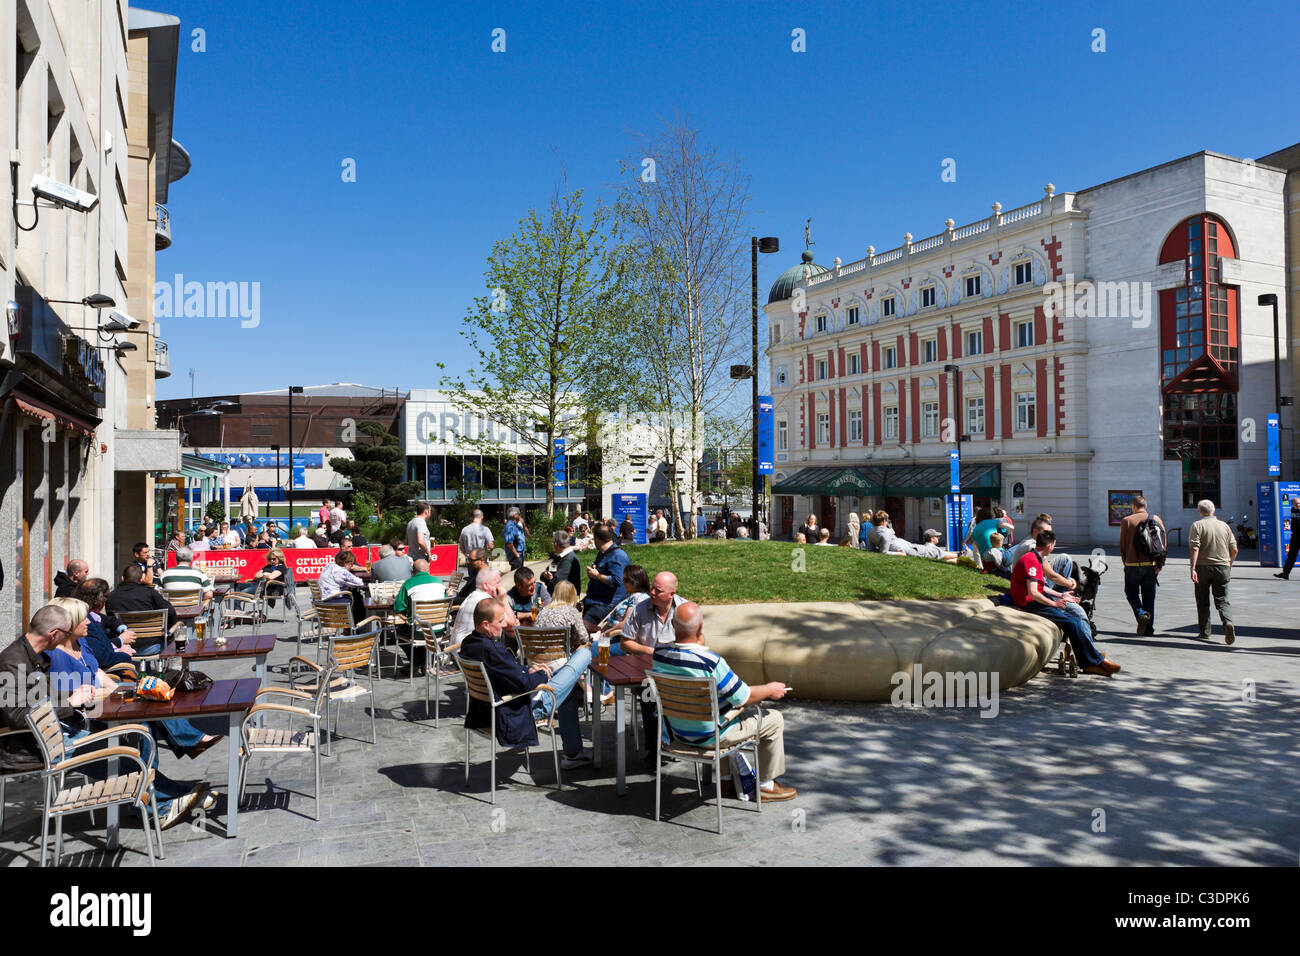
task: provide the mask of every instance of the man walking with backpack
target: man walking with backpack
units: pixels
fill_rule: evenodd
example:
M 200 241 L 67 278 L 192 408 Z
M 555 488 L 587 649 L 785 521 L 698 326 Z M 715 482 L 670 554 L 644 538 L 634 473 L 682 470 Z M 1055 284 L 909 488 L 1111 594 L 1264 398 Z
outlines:
M 1192 526 L 1189 535 L 1191 578 L 1194 585 L 1200 638 L 1207 640 L 1211 639 L 1211 625 L 1209 599 L 1211 590 L 1224 629 L 1225 643 L 1231 646 L 1235 640 L 1235 627 L 1231 619 L 1231 609 L 1227 592 L 1233 564 L 1238 553 L 1237 541 L 1231 527 L 1215 516 L 1215 504 L 1207 499 L 1198 502 L 1197 508 L 1201 516 Z
M 1135 614 L 1138 636 L 1151 636 L 1154 632 L 1154 615 L 1158 573 L 1164 563 L 1167 553 L 1165 528 L 1160 518 L 1147 514 L 1145 497 L 1139 495 L 1134 497 L 1131 514 L 1123 519 L 1120 528 L 1120 551 L 1125 570 L 1125 595 Z

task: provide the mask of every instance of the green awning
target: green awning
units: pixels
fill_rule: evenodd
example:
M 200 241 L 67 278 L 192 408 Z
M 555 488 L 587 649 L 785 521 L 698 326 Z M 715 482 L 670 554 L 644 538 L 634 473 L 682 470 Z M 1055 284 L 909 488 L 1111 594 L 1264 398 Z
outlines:
M 882 469 L 863 466 L 820 466 L 804 468 L 773 486 L 773 494 L 823 495 L 845 496 L 850 495 L 864 496 L 881 494 L 881 488 L 874 474 Z
M 939 497 L 948 494 L 950 473 L 947 465 L 895 465 L 891 466 L 818 466 L 803 468 L 772 487 L 773 494 L 848 496 Z M 1000 464 L 966 464 L 961 469 L 962 492 L 984 497 L 1001 497 Z

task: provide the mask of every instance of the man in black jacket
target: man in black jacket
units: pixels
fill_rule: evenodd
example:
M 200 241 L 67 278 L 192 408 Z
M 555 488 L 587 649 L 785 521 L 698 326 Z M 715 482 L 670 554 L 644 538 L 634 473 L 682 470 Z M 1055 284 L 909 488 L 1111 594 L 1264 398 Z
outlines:
M 0 653 L 0 686 L 4 699 L 0 703 L 0 725 L 3 729 L 27 731 L 26 716 L 32 705 L 51 695 L 48 658 L 44 654 L 66 638 L 72 623 L 67 611 L 55 605 L 47 605 L 36 612 L 25 634 Z M 44 762 L 35 740 L 28 732 L 0 737 L 0 771 L 21 772 L 42 768 Z M 76 720 L 79 716 L 76 708 L 94 699 L 94 685 L 83 684 L 70 694 L 66 701 L 54 701 L 57 716 L 64 721 Z
M 122 575 L 122 583 L 109 594 L 105 608 L 116 616 L 124 612 L 158 610 L 165 609 L 168 613 L 166 629 L 170 630 L 177 622 L 177 615 L 170 602 L 154 588 L 142 583 L 143 572 L 138 564 L 132 563 L 125 568 Z
M 458 607 L 477 589 L 477 576 L 479 572 L 488 566 L 487 552 L 481 548 L 473 548 L 467 554 L 467 570 L 465 579 L 453 602 L 453 607 Z
M 87 579 L 89 571 L 88 563 L 79 559 L 73 559 L 68 562 L 66 571 L 61 571 L 57 573 L 54 580 L 56 597 L 72 597 L 78 586 Z
M 565 664 L 553 672 L 544 664 L 536 664 L 525 671 L 500 640 L 506 619 L 504 603 L 493 597 L 485 597 L 474 607 L 473 617 L 475 629 L 461 644 L 459 654 L 464 660 L 484 662 L 496 696 L 521 695 L 504 706 L 497 708 L 495 737 L 501 745 L 510 747 L 534 745 L 538 742 L 536 722 L 547 719 L 556 706 L 564 754 L 561 765 L 565 770 L 591 764 L 591 758 L 583 750 L 578 721 L 578 695 L 572 692 L 591 663 L 591 649 L 585 645 L 576 649 Z M 492 722 L 488 703 L 470 698 L 465 725 L 469 729 L 488 728 Z M 533 697 L 529 692 L 540 688 L 549 690 Z

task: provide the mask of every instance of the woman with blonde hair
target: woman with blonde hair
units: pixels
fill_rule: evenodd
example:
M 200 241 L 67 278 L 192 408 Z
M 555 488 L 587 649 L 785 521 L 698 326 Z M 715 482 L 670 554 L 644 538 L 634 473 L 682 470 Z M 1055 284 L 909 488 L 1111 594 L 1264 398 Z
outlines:
M 581 613 L 578 609 L 578 593 L 572 583 L 566 579 L 557 583 L 551 601 L 538 613 L 535 626 L 553 628 L 572 627 L 577 638 L 584 643 L 590 643 Z

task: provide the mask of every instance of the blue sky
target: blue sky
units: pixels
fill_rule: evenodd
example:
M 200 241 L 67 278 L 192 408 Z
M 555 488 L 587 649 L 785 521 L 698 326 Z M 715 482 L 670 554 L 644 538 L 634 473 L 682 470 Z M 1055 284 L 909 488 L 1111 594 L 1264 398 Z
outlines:
M 346 381 L 406 388 L 438 385 L 437 360 L 458 372 L 473 361 L 458 335 L 494 240 L 511 233 L 529 208 L 546 204 L 563 163 L 570 184 L 607 198 L 636 132 L 652 133 L 675 110 L 689 116 L 720 149 L 741 159 L 752 177 L 751 229 L 781 238 L 783 252 L 760 259 L 761 296 L 780 271 L 798 260 L 810 215 L 817 262 L 860 259 L 869 243 L 881 250 L 940 231 L 949 215 L 960 224 L 986 216 L 994 199 L 1009 208 L 1036 200 L 1049 180 L 1061 192 L 1082 188 L 1202 149 L 1255 157 L 1300 140 L 1300 87 L 1292 50 L 1300 19 L 1296 4 L 1096 3 L 1091 4 L 623 3 L 251 2 L 247 0 L 178 0 L 155 7 L 182 19 L 174 134 L 193 157 L 193 172 L 170 188 L 173 246 L 157 256 L 158 280 L 260 282 L 260 323 L 243 329 L 238 318 L 162 318 L 174 375 L 158 384 L 159 399 L 189 395 L 191 366 L 198 395 Z M 793 29 L 806 30 L 807 53 L 791 52 Z M 491 32 L 506 30 L 506 53 L 491 53 Z M 956 159 L 956 182 L 940 181 L 943 159 Z M 1095 28 L 1105 29 L 1106 53 L 1091 52 Z M 342 182 L 342 163 L 356 161 L 356 182 Z M 190 49 L 195 27 L 204 30 L 205 53 Z

